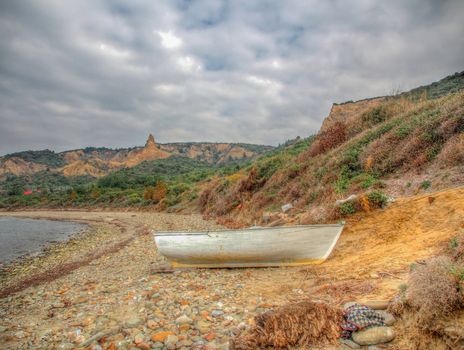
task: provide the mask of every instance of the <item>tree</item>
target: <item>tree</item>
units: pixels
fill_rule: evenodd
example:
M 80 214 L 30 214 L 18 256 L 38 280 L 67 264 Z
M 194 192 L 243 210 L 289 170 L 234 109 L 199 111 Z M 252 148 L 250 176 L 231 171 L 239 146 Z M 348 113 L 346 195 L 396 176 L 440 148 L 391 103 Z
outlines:
M 156 202 L 159 202 L 166 197 L 167 192 L 167 188 L 166 184 L 159 180 L 154 188 L 154 191 L 152 199 Z
M 144 199 L 147 200 L 152 200 L 153 198 L 154 191 L 154 187 L 152 186 L 147 186 L 145 189 L 143 196 Z
M 76 200 L 78 195 L 76 191 L 74 190 L 73 189 L 70 193 L 69 198 L 71 201 L 75 201 Z

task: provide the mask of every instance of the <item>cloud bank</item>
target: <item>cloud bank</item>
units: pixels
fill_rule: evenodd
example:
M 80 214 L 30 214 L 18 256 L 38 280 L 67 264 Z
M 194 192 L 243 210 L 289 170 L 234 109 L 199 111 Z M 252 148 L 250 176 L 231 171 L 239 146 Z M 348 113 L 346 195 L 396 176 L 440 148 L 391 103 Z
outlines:
M 332 103 L 388 94 L 399 87 L 404 90 L 434 81 L 464 68 L 464 42 L 463 1 L 329 1 L 143 1 L 85 0 L 79 1 L 36 0 L 32 1 L 2 1 L 0 8 L 0 154 L 29 149 L 45 149 L 63 150 L 90 146 L 123 147 L 143 144 L 147 134 L 152 131 L 159 142 L 204 141 L 246 142 L 277 145 L 288 139 L 317 132 Z

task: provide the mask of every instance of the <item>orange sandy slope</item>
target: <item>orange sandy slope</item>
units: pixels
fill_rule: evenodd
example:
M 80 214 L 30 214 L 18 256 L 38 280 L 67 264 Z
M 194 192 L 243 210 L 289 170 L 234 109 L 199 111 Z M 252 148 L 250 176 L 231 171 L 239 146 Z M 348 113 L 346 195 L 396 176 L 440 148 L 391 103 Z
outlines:
M 438 253 L 452 237 L 464 228 L 464 187 L 427 194 L 398 199 L 386 208 L 353 216 L 348 220 L 341 237 L 332 255 L 321 267 L 322 271 L 330 277 L 338 280 L 347 279 L 367 278 L 386 272 L 400 275 L 407 273 L 411 263 Z

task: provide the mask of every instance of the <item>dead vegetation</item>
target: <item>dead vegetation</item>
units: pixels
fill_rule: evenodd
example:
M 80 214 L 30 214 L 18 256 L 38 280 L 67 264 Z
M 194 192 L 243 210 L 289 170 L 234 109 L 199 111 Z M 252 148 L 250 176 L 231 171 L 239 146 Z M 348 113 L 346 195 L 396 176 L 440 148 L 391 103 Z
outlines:
M 304 346 L 327 345 L 336 343 L 340 335 L 341 330 L 340 326 L 343 319 L 343 313 L 342 309 L 333 307 L 325 303 L 314 302 L 310 300 L 284 306 L 274 311 L 269 311 L 260 315 L 256 316 L 254 320 L 255 324 L 251 330 L 246 334 L 240 335 L 231 340 L 231 349 L 240 350 L 249 350 L 264 349 L 270 345 L 277 349 L 283 349 L 294 345 Z
M 423 265 L 418 265 L 414 267 L 410 275 L 408 286 L 406 293 L 406 300 L 411 307 L 416 310 L 417 316 L 418 326 L 426 329 L 430 328 L 435 319 L 448 316 L 461 307 L 463 300 L 463 295 L 459 289 L 459 280 L 452 274 L 453 268 L 456 268 L 449 257 L 439 256 L 430 259 Z
M 362 280 L 348 280 L 346 281 L 334 282 L 321 285 L 314 293 L 316 295 L 321 298 L 325 301 L 335 304 L 340 305 L 346 302 L 353 300 L 361 296 L 367 295 L 375 291 L 376 287 L 372 281 Z
M 326 152 L 336 147 L 346 141 L 347 134 L 346 130 L 346 126 L 344 122 L 337 121 L 331 126 L 318 134 L 316 139 L 307 152 L 302 157 L 313 157 Z
M 390 306 L 389 311 L 402 318 L 401 331 L 401 339 L 397 349 L 411 348 L 416 349 L 430 349 L 432 344 L 434 349 L 464 349 L 464 343 L 464 266 L 460 260 L 462 256 L 463 246 L 462 233 L 451 240 L 449 248 L 446 252 L 448 256 L 444 255 L 433 257 L 419 264 L 412 267 L 407 285 L 404 285 L 401 292 Z

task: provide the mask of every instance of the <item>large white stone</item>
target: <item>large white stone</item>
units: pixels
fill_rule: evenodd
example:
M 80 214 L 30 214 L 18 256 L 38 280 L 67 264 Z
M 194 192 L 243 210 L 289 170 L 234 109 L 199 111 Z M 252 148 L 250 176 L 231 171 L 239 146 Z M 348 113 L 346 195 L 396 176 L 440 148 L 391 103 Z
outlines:
M 374 327 L 365 330 L 354 332 L 352 335 L 353 341 L 360 345 L 372 345 L 390 342 L 394 339 L 395 335 L 393 329 L 389 327 Z

